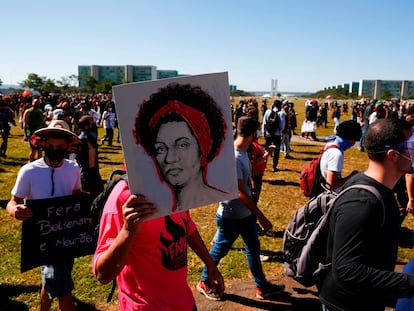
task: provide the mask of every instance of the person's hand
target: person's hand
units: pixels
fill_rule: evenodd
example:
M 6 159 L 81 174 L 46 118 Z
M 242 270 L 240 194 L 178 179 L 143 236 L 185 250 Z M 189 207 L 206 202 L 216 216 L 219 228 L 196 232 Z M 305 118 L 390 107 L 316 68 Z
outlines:
M 275 149 L 276 151 L 276 146 L 274 145 L 270 145 L 267 147 L 267 151 L 270 156 L 273 156 Z
M 208 266 L 207 269 L 208 278 L 209 286 L 220 298 L 223 296 L 225 289 L 224 280 L 222 276 L 217 267 L 217 266 L 213 265 L 215 266 Z
M 156 208 L 154 204 L 148 201 L 146 197 L 142 195 L 131 195 L 128 199 L 124 204 L 122 208 L 124 219 L 124 225 L 128 231 L 135 231 L 140 229 L 140 224 L 151 216 L 156 213 Z
M 263 230 L 263 231 L 267 231 L 271 229 L 272 229 L 273 225 L 269 219 L 263 215 L 263 216 L 258 218 L 259 223 Z
M 407 204 L 406 211 L 409 213 L 414 214 L 414 200 L 410 199 L 409 199 Z
M 12 215 L 15 219 L 23 221 L 29 219 L 31 216 L 32 218 L 32 211 L 26 206 L 22 204 L 17 204 L 14 209 L 12 213 Z

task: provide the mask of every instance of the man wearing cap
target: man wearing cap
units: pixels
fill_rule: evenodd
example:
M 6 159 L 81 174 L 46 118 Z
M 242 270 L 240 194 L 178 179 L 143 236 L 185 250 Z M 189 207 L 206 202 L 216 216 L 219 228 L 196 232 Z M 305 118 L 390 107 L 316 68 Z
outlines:
M 28 219 L 32 216 L 32 212 L 25 204 L 25 200 L 45 199 L 64 196 L 74 194 L 80 191 L 81 187 L 80 172 L 79 166 L 74 162 L 65 158 L 68 153 L 77 151 L 79 144 L 79 140 L 76 135 L 69 130 L 67 123 L 61 120 L 53 120 L 48 127 L 37 130 L 30 138 L 30 142 L 34 147 L 44 151 L 45 155 L 41 158 L 25 165 L 20 169 L 14 186 L 11 192 L 12 196 L 6 207 L 8 214 L 20 221 L 24 221 Z M 42 278 L 41 301 L 41 310 L 49 310 L 52 304 L 53 298 L 57 297 L 59 301 L 60 310 L 76 310 L 71 292 L 74 287 L 71 275 L 73 264 L 73 259 L 68 259 L 63 261 L 47 265 L 41 266 Z
M 413 149 L 409 141 L 412 132 L 410 123 L 402 120 L 388 118 L 378 120 L 368 127 L 363 143 L 369 160 L 367 169 L 363 172 L 356 174 L 345 183 L 344 188 L 354 185 L 364 184 L 372 186 L 381 194 L 382 202 L 378 200 L 374 194 L 362 188 L 358 187 L 349 190 L 336 201 L 331 212 L 328 230 L 327 254 L 332 260 L 332 268 L 326 275 L 319 287 L 319 298 L 323 305 L 322 310 L 335 311 L 339 310 L 346 311 L 362 310 L 379 311 L 385 310 L 386 306 L 393 306 L 397 298 L 414 296 L 414 275 L 394 271 L 397 257 L 399 236 L 401 228 L 399 210 L 393 190 L 398 180 L 406 173 L 412 173 Z
M 337 190 L 344 184 L 346 180 L 358 171 L 354 171 L 346 177 L 342 177 L 342 171 L 344 160 L 344 152 L 350 148 L 360 139 L 362 130 L 360 125 L 356 122 L 352 120 L 348 120 L 339 124 L 336 131 L 336 135 L 328 137 L 327 140 L 331 140 L 325 145 L 324 151 L 320 160 L 320 172 L 322 180 L 318 182 L 319 189 L 317 192 L 318 194 L 323 192 L 325 187 L 332 190 Z M 321 185 L 325 182 L 324 186 Z

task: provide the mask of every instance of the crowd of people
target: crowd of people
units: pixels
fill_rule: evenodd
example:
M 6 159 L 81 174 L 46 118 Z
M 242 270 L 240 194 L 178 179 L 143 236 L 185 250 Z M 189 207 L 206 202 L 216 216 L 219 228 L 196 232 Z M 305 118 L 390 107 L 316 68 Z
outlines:
M 265 99 L 260 106 L 255 99 L 239 102 L 233 110 L 234 143 L 238 192 L 237 198 L 219 203 L 216 215 L 217 232 L 210 252 L 206 247 L 188 210 L 149 220 L 157 208 L 143 196 L 130 193 L 128 183 L 120 182 L 112 191 L 105 206 L 101 221 L 98 246 L 92 261 L 93 274 L 102 284 L 118 279 L 119 304 L 122 310 L 198 310 L 187 282 L 187 248 L 192 248 L 205 264 L 196 287 L 208 300 L 221 300 L 225 291 L 224 280 L 218 268 L 219 262 L 228 252 L 238 236 L 242 236 L 248 264 L 256 287 L 255 298 L 266 299 L 284 291 L 284 284 L 272 284 L 267 280 L 262 268 L 259 230 L 270 230 L 274 224 L 258 207 L 264 170 L 270 157 L 273 172 L 277 172 L 280 154 L 292 160 L 290 143 L 298 124 L 294 104 L 288 100 L 276 100 L 268 106 Z M 402 220 L 407 213 L 414 211 L 414 184 L 413 180 L 414 146 L 414 107 L 393 100 L 390 104 L 374 100 L 351 103 L 352 119 L 340 122 L 341 116 L 348 114 L 348 103 L 326 102 L 320 107 L 317 100 L 308 100 L 303 121 L 327 127 L 329 111 L 334 125 L 334 135 L 327 137 L 319 170 L 325 183 L 324 189 L 337 191 L 354 184 L 368 184 L 378 189 L 385 203 L 384 211 L 376 198 L 361 189 L 349 190 L 335 205 L 329 228 L 328 251 L 333 267 L 317 287 L 323 310 L 382 310 L 400 298 L 408 298 L 414 295 L 414 276 L 408 273 L 394 272 Z M 27 163 L 20 169 L 6 211 L 17 220 L 24 221 L 32 216 L 31 210 L 25 205 L 25 200 L 51 198 L 85 192 L 94 198 L 104 189 L 99 170 L 98 147 L 106 141 L 109 146 L 113 143 L 117 120 L 114 103 L 109 95 L 93 96 L 52 95 L 46 96 L 5 96 L 0 99 L 0 108 L 2 141 L 0 156 L 7 157 L 7 139 L 15 118 L 19 121 L 30 149 Z M 76 306 L 71 293 L 74 288 L 72 278 L 73 258 L 42 265 L 41 310 L 49 310 L 54 298 L 58 299 L 61 310 L 75 310 Z M 342 177 L 344 152 L 358 142 L 360 150 L 368 154 L 368 166 L 365 172 L 353 172 L 348 176 Z M 188 119 L 176 117 L 167 121 L 190 129 Z M 301 129 L 301 137 L 317 140 L 316 130 L 305 132 Z M 99 140 L 97 125 L 104 127 L 105 135 Z M 196 153 L 202 156 L 206 150 L 199 146 Z M 148 141 L 148 151 L 155 147 L 153 141 Z M 406 198 L 397 203 L 396 194 Z M 265 140 L 263 146 L 258 139 L 262 134 Z M 277 124 L 271 131 L 269 126 L 271 122 Z M 183 109 L 189 109 L 183 99 Z M 161 108 L 167 104 L 160 102 Z

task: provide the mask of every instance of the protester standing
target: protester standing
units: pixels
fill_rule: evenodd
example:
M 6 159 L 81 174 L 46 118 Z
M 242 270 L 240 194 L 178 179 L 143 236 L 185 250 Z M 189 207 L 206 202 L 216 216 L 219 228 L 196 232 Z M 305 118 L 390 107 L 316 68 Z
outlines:
M 414 293 L 414 275 L 396 272 L 394 270 L 397 258 L 398 242 L 401 228 L 399 210 L 395 198 L 393 190 L 396 183 L 405 173 L 412 173 L 413 146 L 408 145 L 408 140 L 412 134 L 411 125 L 405 121 L 394 119 L 380 119 L 371 125 L 366 132 L 363 143 L 369 159 L 367 171 L 354 175 L 343 187 L 359 184 L 364 184 L 374 186 L 382 196 L 383 204 L 370 192 L 359 188 L 349 190 L 336 201 L 330 219 L 327 251 L 332 260 L 332 268 L 326 275 L 319 287 L 319 298 L 323 304 L 323 310 L 336 311 L 342 310 L 349 311 L 361 310 L 382 311 L 388 306 L 394 305 L 398 297 L 411 297 Z
M 96 131 L 96 124 L 92 116 L 83 115 L 79 121 L 79 127 L 81 131 L 80 135 L 78 137 L 81 142 L 81 147 L 76 157 L 76 160 L 80 167 L 81 173 L 82 190 L 90 194 L 91 199 L 95 198 L 104 189 L 99 169 L 97 136 Z
M 270 109 L 267 110 L 263 118 L 263 128 L 262 132 L 264 133 L 265 139 L 265 147 L 267 148 L 271 145 L 275 145 L 275 151 L 274 149 L 272 168 L 273 166 L 273 172 L 275 172 L 279 169 L 277 168 L 280 154 L 282 132 L 284 129 L 286 124 L 285 113 L 281 111 L 282 105 L 280 101 L 276 100 Z M 266 124 L 268 123 L 271 116 L 272 112 L 276 114 L 274 118 L 277 118 L 277 127 L 271 134 L 266 128 Z
M 75 134 L 70 131 L 68 126 L 63 120 L 53 120 L 47 128 L 43 128 L 38 130 L 30 137 L 30 141 L 34 148 L 45 151 L 45 156 L 37 160 L 24 165 L 20 170 L 17 177 L 16 182 L 11 192 L 12 196 L 6 207 L 8 214 L 20 221 L 24 221 L 28 219 L 32 216 L 32 212 L 25 204 L 25 200 L 31 199 L 31 200 L 52 198 L 74 194 L 80 192 L 81 184 L 79 166 L 74 162 L 64 158 L 68 153 L 77 151 L 79 141 Z M 58 298 L 60 309 L 64 311 L 71 310 L 76 310 L 75 304 L 71 293 L 74 288 L 71 272 L 73 267 L 73 258 L 41 266 L 42 281 L 40 311 L 49 310 L 54 298 Z
M 109 102 L 106 106 L 105 110 L 102 115 L 102 125 L 105 131 L 105 133 L 104 137 L 100 140 L 100 144 L 103 145 L 105 141 L 108 141 L 108 146 L 112 146 L 112 145 L 114 134 L 116 115 L 115 116 L 114 106 L 113 102 Z
M 100 225 L 98 245 L 93 260 L 93 273 L 101 283 L 108 283 L 116 278 L 118 286 L 118 294 L 120 310 L 177 310 L 190 311 L 197 310 L 194 298 L 187 282 L 187 249 L 189 245 L 206 265 L 208 278 L 218 296 L 224 293 L 224 281 L 216 265 L 212 260 L 204 243 L 201 238 L 188 210 L 160 218 L 146 220 L 156 212 L 156 207 L 150 203 L 142 196 L 131 195 L 126 181 L 120 181 L 112 191 L 105 205 Z
M 260 299 L 264 299 L 270 296 L 281 293 L 284 289 L 284 285 L 276 285 L 267 281 L 263 271 L 260 259 L 260 245 L 256 223 L 257 220 L 264 230 L 270 230 L 272 227 L 272 223 L 263 213 L 253 201 L 252 196 L 251 178 L 252 176 L 250 160 L 247 152 L 249 147 L 256 137 L 259 123 L 256 119 L 243 116 L 239 119 L 237 125 L 237 137 L 234 143 L 237 169 L 238 189 L 238 197 L 232 200 L 220 202 L 216 215 L 216 219 L 218 230 L 217 238 L 210 253 L 214 263 L 218 264 L 223 257 L 227 254 L 236 239 L 240 234 L 244 242 L 248 264 L 256 286 L 256 297 Z M 201 278 L 197 286 L 198 291 L 204 295 L 207 299 L 214 300 L 221 299 L 221 295 L 214 290 L 214 284 L 211 283 L 208 277 L 208 266 L 205 265 Z
M 41 108 L 41 102 L 37 97 L 32 100 L 31 108 L 25 110 L 22 118 L 23 122 L 24 137 L 24 141 L 28 142 L 30 149 L 29 158 L 29 162 L 39 159 L 42 155 L 42 150 L 34 146 L 30 143 L 29 139 L 34 132 L 38 130 L 44 126 L 43 117 L 43 112 Z

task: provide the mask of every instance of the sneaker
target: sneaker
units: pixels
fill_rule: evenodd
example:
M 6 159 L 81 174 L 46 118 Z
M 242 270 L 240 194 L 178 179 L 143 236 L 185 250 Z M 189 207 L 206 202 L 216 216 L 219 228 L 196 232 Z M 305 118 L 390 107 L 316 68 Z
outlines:
M 213 289 L 209 288 L 205 283 L 200 280 L 197 284 L 196 287 L 196 289 L 208 299 L 210 300 L 217 301 L 221 299 L 221 297 L 217 294 L 215 293 Z
M 276 295 L 282 293 L 285 287 L 285 285 L 280 285 L 274 284 L 267 282 L 265 285 L 260 288 L 258 286 L 256 289 L 256 298 L 261 299 L 265 299 L 271 296 Z
M 265 262 L 269 261 L 270 257 L 268 255 L 260 254 L 260 260 L 261 262 Z

